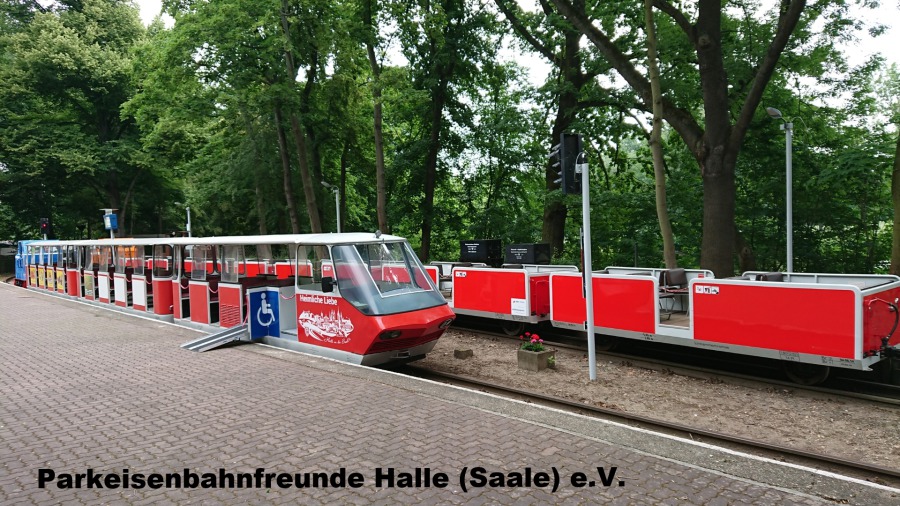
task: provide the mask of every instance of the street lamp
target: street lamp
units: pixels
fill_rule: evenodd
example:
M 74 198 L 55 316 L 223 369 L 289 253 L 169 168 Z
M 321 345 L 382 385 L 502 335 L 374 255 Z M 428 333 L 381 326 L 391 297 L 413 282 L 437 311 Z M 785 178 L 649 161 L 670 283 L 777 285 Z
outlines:
M 792 222 L 792 139 L 793 123 L 785 120 L 779 110 L 768 106 L 766 110 L 769 116 L 775 119 L 779 119 L 783 121 L 781 128 L 785 132 L 786 179 L 786 231 L 787 241 L 786 245 L 787 249 L 787 273 L 793 272 Z
M 336 215 L 337 227 L 337 233 L 341 233 L 341 224 L 339 188 L 336 186 L 330 184 L 323 180 L 322 185 L 327 189 L 329 189 L 334 192 L 335 198 Z
M 188 237 L 191 237 L 191 222 L 190 207 L 186 206 L 185 207 L 187 216 L 186 231 L 188 235 Z M 175 205 L 181 206 L 185 205 L 179 202 L 175 202 Z

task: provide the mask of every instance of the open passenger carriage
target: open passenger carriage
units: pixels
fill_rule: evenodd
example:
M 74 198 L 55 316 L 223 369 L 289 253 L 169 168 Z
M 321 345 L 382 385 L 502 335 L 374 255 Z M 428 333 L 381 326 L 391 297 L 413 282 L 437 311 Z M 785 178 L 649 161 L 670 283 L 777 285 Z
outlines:
M 830 367 L 866 370 L 884 358 L 900 344 L 900 338 L 894 334 L 898 319 L 897 305 L 900 298 L 900 278 L 892 275 L 861 275 L 748 272 L 734 278 L 716 280 L 709 271 L 679 269 L 680 286 L 665 282 L 673 270 L 612 267 L 592 274 L 594 313 L 593 331 L 597 334 L 682 345 L 782 360 L 789 378 L 800 383 L 818 383 L 826 378 Z M 585 307 L 580 274 L 554 273 L 551 277 L 551 322 L 557 327 L 583 330 Z

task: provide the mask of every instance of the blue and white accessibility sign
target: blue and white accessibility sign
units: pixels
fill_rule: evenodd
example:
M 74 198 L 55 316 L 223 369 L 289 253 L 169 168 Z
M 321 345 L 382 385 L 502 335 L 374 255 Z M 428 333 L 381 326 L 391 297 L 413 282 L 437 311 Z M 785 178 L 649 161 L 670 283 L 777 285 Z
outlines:
M 265 290 L 251 291 L 249 294 L 249 313 L 248 317 L 250 328 L 250 335 L 251 339 L 258 339 L 265 336 L 280 337 L 280 329 L 278 299 L 278 292 L 276 288 L 272 290 Z

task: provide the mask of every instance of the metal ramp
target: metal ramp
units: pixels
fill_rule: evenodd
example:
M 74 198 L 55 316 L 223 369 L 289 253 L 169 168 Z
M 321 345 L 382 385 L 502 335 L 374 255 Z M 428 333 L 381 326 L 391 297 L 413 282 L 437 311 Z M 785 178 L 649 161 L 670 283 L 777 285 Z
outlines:
M 181 348 L 197 352 L 204 352 L 235 341 L 241 340 L 241 338 L 247 336 L 247 324 L 229 328 L 214 334 L 208 335 L 181 345 Z

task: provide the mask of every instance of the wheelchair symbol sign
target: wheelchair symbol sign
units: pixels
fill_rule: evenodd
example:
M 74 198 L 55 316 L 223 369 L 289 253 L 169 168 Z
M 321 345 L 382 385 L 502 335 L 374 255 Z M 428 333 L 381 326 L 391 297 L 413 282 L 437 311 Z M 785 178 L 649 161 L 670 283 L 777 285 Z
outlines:
M 257 339 L 265 336 L 280 337 L 280 310 L 277 290 L 255 290 L 249 294 L 249 316 L 250 334 L 252 339 Z
M 275 320 L 275 316 L 272 310 L 272 306 L 266 299 L 267 294 L 263 291 L 260 298 L 260 306 L 257 312 L 256 318 L 260 326 L 269 327 Z

